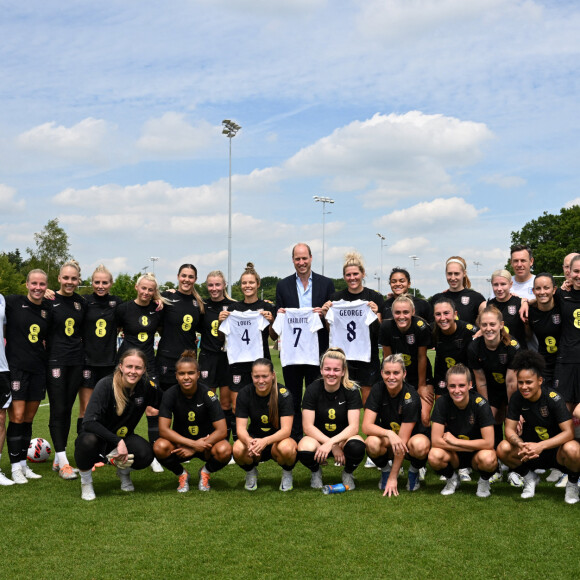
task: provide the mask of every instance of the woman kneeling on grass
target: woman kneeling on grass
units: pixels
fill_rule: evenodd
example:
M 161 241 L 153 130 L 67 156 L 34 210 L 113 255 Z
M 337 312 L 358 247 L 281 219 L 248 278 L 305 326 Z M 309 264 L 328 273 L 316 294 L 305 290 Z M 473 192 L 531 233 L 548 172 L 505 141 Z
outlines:
M 490 479 L 497 467 L 497 459 L 494 447 L 494 419 L 488 401 L 471 388 L 472 384 L 470 370 L 459 363 L 448 370 L 446 378 L 448 394 L 436 400 L 432 416 L 431 448 L 427 461 L 437 473 L 446 477 L 448 481 L 440 494 L 447 495 L 454 494 L 460 484 L 458 469 L 470 467 L 480 472 L 476 495 L 482 498 L 491 496 Z
M 415 389 L 405 381 L 406 373 L 405 361 L 401 354 L 391 354 L 384 358 L 381 370 L 382 380 L 373 385 L 365 406 L 362 428 L 363 432 L 368 436 L 366 440 L 367 454 L 382 471 L 379 487 L 389 497 L 398 495 L 397 476 L 406 456 L 411 463 L 406 490 L 415 491 L 420 488 L 419 477 L 420 469 L 425 467 L 430 446 L 427 428 L 421 423 L 421 400 Z M 392 459 L 392 467 L 388 464 Z
M 322 377 L 309 385 L 304 394 L 302 420 L 305 435 L 298 444 L 298 456 L 301 463 L 311 470 L 311 487 L 317 489 L 323 488 L 322 473 L 320 467 L 330 456 L 334 457 L 335 465 L 344 465 L 341 482 L 351 490 L 355 488 L 353 473 L 364 458 L 365 446 L 363 439 L 358 434 L 362 401 L 358 385 L 349 379 L 346 357 L 342 349 L 333 346 L 322 356 L 320 368 Z
M 133 433 L 148 406 L 158 409 L 160 404 L 160 393 L 154 383 L 146 377 L 147 358 L 143 352 L 137 349 L 128 349 L 120 357 L 119 363 L 113 375 L 101 379 L 96 385 L 86 410 L 81 432 L 75 442 L 75 458 L 81 477 L 82 500 L 95 500 L 92 478 L 92 469 L 95 463 L 103 461 L 107 453 L 111 463 L 117 467 L 117 475 L 121 481 L 121 489 L 126 492 L 135 491 L 130 474 L 131 470 L 143 469 L 152 463 L 154 456 L 151 444 L 143 438 Z
M 206 463 L 200 470 L 200 477 L 198 487 L 199 491 L 210 491 L 210 481 L 211 475 L 226 466 L 231 458 L 232 448 L 226 440 L 227 430 L 225 416 L 215 393 L 199 383 L 200 372 L 195 351 L 185 350 L 175 365 L 177 384 L 169 388 L 163 395 L 159 416 L 160 438 L 154 443 L 154 452 L 161 464 L 179 477 L 178 492 L 189 492 L 189 474 L 180 464 L 192 458 L 200 459 Z
M 294 413 L 291 395 L 283 385 L 278 385 L 273 365 L 270 359 L 260 358 L 253 363 L 251 373 L 253 384 L 246 385 L 238 394 L 236 409 L 236 422 L 238 439 L 234 444 L 233 453 L 236 463 L 246 471 L 245 489 L 249 491 L 257 490 L 257 465 L 262 461 L 273 459 L 283 468 L 280 491 L 289 491 L 293 489 L 293 481 L 292 470 L 296 462 L 297 446 L 295 441 L 290 437 Z
M 572 418 L 567 408 L 563 397 L 554 390 L 542 388 L 545 361 L 542 356 L 535 351 L 523 350 L 514 357 L 513 366 L 516 372 L 518 391 L 510 398 L 505 426 L 505 439 L 498 445 L 497 454 L 501 460 L 523 477 L 524 485 L 521 497 L 525 499 L 533 498 L 539 477 L 534 470 L 538 469 L 555 468 L 569 474 L 565 494 L 565 502 L 571 505 L 580 501 L 578 483 L 580 468 L 580 443 L 574 440 L 574 430 Z M 516 433 L 521 416 L 524 420 L 521 436 Z

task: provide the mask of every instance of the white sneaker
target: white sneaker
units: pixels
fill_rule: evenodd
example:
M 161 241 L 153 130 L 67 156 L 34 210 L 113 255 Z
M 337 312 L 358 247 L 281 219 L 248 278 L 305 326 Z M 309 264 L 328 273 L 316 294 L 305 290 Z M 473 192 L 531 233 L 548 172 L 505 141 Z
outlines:
M 249 491 L 254 491 L 257 489 L 258 471 L 255 466 L 250 472 L 246 472 L 245 483 L 245 489 Z
M 3 486 L 10 486 L 15 484 L 15 482 L 10 479 L 0 470 L 0 485 Z
M 565 488 L 568 482 L 568 474 L 563 474 L 556 484 L 555 483 L 555 487 L 560 488 Z
M 210 481 L 211 477 L 211 473 L 204 471 L 202 467 L 199 472 L 199 476 L 198 489 L 199 491 L 208 492 L 211 490 Z
M 290 471 L 283 469 L 282 474 L 281 482 L 279 488 L 280 491 L 285 492 L 291 491 L 293 488 L 293 476 L 292 471 Z
M 235 465 L 236 463 L 234 459 L 233 455 L 232 455 L 228 463 L 228 465 Z
M 348 488 L 349 492 L 355 489 L 355 483 L 353 474 L 343 471 L 342 474 L 342 482 L 344 486 Z
M 25 476 L 23 472 L 21 467 L 19 467 L 13 471 L 12 472 L 12 481 L 17 484 L 24 484 L 28 483 L 28 479 Z
M 159 462 L 155 457 L 150 465 L 151 469 L 154 473 L 162 473 L 164 470 L 160 463 Z
M 446 484 L 442 491 L 441 490 L 441 495 L 445 496 L 454 494 L 460 485 L 460 481 L 458 473 L 454 472 L 451 478 L 448 479 Z
M 530 499 L 534 497 L 535 493 L 535 489 L 537 484 L 539 480 L 539 476 L 532 471 L 531 471 L 523 477 L 523 490 L 521 496 L 522 499 Z
M 470 468 L 462 468 L 458 470 L 459 477 L 461 482 L 467 482 L 471 481 L 470 470 L 471 472 Z
M 370 457 L 367 457 L 364 467 L 367 468 L 373 468 L 377 467 L 373 461 Z
M 491 484 L 499 482 L 501 482 L 503 478 L 503 474 L 501 470 L 495 472 L 494 473 L 489 480 L 489 481 Z
M 476 493 L 476 496 L 482 498 L 488 498 L 491 494 L 491 485 L 490 480 L 483 480 L 480 476 Z
M 553 468 L 548 476 L 547 475 L 546 481 L 551 483 L 555 483 L 559 481 L 559 480 L 562 476 L 563 475 L 561 471 L 555 468 Z
M 130 471 L 131 472 L 130 468 L 122 469 L 118 467 L 116 473 L 121 482 L 121 490 L 127 492 L 133 492 L 135 488 L 131 479 Z
M 81 497 L 82 499 L 87 501 L 91 501 L 96 499 L 96 496 L 94 491 L 92 482 L 88 482 L 90 483 L 81 483 Z
M 568 482 L 566 486 L 565 497 L 565 502 L 568 504 L 574 504 L 580 501 L 580 489 L 576 483 Z
M 31 479 L 41 479 L 43 475 L 40 475 L 32 471 L 32 470 L 28 465 L 24 468 L 23 472 L 26 478 L 30 480 Z
M 316 489 L 321 489 L 323 486 L 322 471 L 319 467 L 318 470 L 314 472 L 311 472 L 311 477 L 310 484 L 311 488 Z
M 507 481 L 509 482 L 512 487 L 520 488 L 524 486 L 524 479 L 517 473 L 513 471 L 511 471 L 508 475 Z
M 427 468 L 425 467 L 423 467 L 419 469 L 419 480 L 420 482 L 424 482 L 426 477 L 427 472 Z

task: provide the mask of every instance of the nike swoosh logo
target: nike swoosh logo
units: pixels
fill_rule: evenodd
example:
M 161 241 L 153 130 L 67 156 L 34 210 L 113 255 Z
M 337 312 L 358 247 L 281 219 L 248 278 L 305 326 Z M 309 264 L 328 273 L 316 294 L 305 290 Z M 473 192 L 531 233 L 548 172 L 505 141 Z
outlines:
M 522 408 L 522 411 L 527 411 L 530 409 L 528 408 Z
M 197 407 L 200 407 L 204 405 L 203 403 L 201 404 L 197 404 Z
M 341 401 L 343 402 L 339 402 L 339 405 L 341 405 L 347 402 L 345 401 Z
M 56 303 L 58 304 L 53 304 L 53 307 L 57 307 L 61 305 L 60 303 Z

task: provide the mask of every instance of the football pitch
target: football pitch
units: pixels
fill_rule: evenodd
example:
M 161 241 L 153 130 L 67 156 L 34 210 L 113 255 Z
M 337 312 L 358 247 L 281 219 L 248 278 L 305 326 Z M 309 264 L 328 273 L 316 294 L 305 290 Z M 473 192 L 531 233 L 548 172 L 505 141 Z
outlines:
M 4 512 L 1 544 L 3 578 L 246 578 L 519 578 L 580 578 L 578 550 L 580 537 L 574 529 L 579 520 L 578 507 L 564 504 L 564 491 L 542 481 L 533 500 L 520 500 L 519 491 L 502 482 L 493 485 L 490 499 L 476 498 L 476 474 L 451 497 L 440 496 L 443 484 L 430 470 L 425 483 L 415 494 L 405 491 L 406 475 L 399 478 L 400 497 L 384 498 L 378 489 L 379 471 L 360 467 L 355 472 L 357 488 L 348 493 L 327 496 L 309 487 L 309 471 L 299 464 L 294 471 L 294 490 L 286 494 L 278 491 L 281 469 L 271 461 L 260 466 L 258 488 L 254 493 L 243 490 L 244 472 L 233 464 L 213 476 L 211 493 L 197 491 L 197 473 L 202 464 L 196 460 L 185 466 L 192 476 L 190 493 L 177 494 L 177 478 L 168 471 L 157 475 L 148 469 L 133 473 L 135 493 L 122 492 L 113 467 L 98 468 L 94 475 L 95 502 L 80 500 L 80 481 L 63 481 L 53 473 L 49 462 L 34 467 L 44 478 L 27 484 L 0 488 L 0 501 Z M 32 436 L 48 438 L 48 407 L 40 407 Z M 324 483 L 339 483 L 341 470 L 330 464 L 323 468 Z M 1 467 L 8 475 L 11 469 L 5 452 Z M 68 452 L 72 460 L 74 437 L 70 438 Z M 146 423 L 142 421 L 138 432 L 146 434 Z M 278 354 L 272 354 L 279 370 Z

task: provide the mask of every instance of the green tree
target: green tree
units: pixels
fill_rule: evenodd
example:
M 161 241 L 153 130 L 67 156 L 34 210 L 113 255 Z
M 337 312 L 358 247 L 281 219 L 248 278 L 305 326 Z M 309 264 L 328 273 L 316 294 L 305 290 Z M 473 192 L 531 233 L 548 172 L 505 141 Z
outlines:
M 11 261 L 9 255 L 1 252 L 0 257 L 0 294 L 6 295 L 13 294 L 26 294 L 25 277 Z
M 127 273 L 121 273 L 115 279 L 110 291 L 110 294 L 120 297 L 124 301 L 134 300 L 136 297 L 136 293 L 135 286 L 138 279 L 142 274 L 138 273 L 132 276 Z
M 526 244 L 531 248 L 534 258 L 534 272 L 538 273 L 544 271 L 561 276 L 563 259 L 568 253 L 580 251 L 580 206 L 575 205 L 569 208 L 563 208 L 556 215 L 545 212 L 538 218 L 527 222 L 520 230 L 511 232 L 511 244 Z M 513 272 L 508 260 L 507 268 Z
M 28 270 L 38 267 L 44 270 L 48 276 L 49 287 L 54 288 L 57 286 L 58 272 L 63 263 L 71 258 L 68 236 L 62 227 L 59 226 L 58 218 L 54 218 L 45 225 L 42 231 L 34 234 L 35 248 L 27 248 L 27 252 L 30 256 L 30 260 L 27 265 Z

